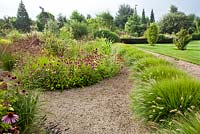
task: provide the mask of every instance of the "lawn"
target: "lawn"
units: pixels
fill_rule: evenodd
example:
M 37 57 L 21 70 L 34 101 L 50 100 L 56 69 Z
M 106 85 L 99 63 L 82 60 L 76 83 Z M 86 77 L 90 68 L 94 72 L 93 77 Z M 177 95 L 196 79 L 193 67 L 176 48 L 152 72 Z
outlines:
M 193 41 L 189 43 L 187 47 L 187 50 L 177 50 L 174 44 L 156 44 L 155 46 L 151 46 L 147 44 L 137 44 L 136 46 L 139 48 L 149 51 L 165 55 L 177 58 L 178 59 L 184 60 L 192 63 L 200 65 L 200 41 Z

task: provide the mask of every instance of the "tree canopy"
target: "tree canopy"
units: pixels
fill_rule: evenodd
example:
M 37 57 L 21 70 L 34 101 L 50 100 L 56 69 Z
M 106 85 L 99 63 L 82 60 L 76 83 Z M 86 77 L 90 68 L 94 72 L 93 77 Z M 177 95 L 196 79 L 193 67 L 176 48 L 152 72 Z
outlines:
M 73 21 L 82 22 L 86 22 L 86 20 L 84 16 L 85 15 L 80 14 L 76 9 L 75 11 L 73 11 L 70 17 L 70 20 Z
M 127 22 L 129 17 L 132 15 L 133 15 L 134 10 L 129 6 L 131 5 L 124 4 L 122 5 L 120 5 L 119 9 L 115 18 L 115 22 L 116 26 L 120 28 L 120 29 L 124 29 L 125 27 L 126 22 Z
M 154 12 L 152 8 L 150 18 L 150 22 L 153 23 L 155 22 Z
M 23 32 L 29 32 L 31 29 L 31 21 L 27 12 L 25 8 L 25 4 L 24 6 L 23 1 L 21 1 L 18 8 L 16 22 L 15 20 L 14 26 L 15 28 Z
M 183 28 L 188 30 L 190 26 L 191 27 L 192 27 L 194 20 L 194 16 L 190 15 L 192 16 L 186 16 L 185 13 L 178 11 L 178 8 L 172 5 L 170 9 L 170 12 L 168 14 L 164 15 L 160 22 L 159 21 L 160 29 L 161 33 L 176 33 L 180 31 L 182 27 Z
M 49 22 L 47 21 L 53 20 L 54 22 L 55 18 L 54 15 L 50 14 L 52 13 L 46 12 L 45 12 L 43 8 L 42 11 L 37 17 L 37 22 L 36 20 L 38 30 L 41 31 L 43 31 L 45 27 L 45 25 Z
M 114 29 L 114 19 L 112 15 L 111 16 L 110 12 L 103 12 L 99 14 L 98 13 L 97 17 L 101 26 L 101 27 L 112 30 Z

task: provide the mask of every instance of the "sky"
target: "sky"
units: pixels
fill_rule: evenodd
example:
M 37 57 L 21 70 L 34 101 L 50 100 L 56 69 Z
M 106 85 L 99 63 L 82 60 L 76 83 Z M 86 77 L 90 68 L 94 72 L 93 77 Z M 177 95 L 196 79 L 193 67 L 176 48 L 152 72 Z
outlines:
M 187 14 L 189 14 L 193 13 L 199 16 L 200 16 L 200 1 L 198 0 L 23 0 L 24 3 L 27 11 L 28 11 L 29 17 L 35 20 L 37 15 L 41 12 L 41 9 L 39 9 L 39 6 L 43 7 L 45 10 L 51 13 L 57 17 L 60 12 L 68 18 L 72 12 L 72 11 L 77 10 L 84 15 L 90 14 L 94 17 L 96 16 L 95 15 L 104 11 L 108 11 L 114 16 L 115 16 L 121 4 L 129 4 L 129 5 L 134 8 L 137 4 L 137 8 L 138 14 L 141 14 L 143 8 L 145 9 L 146 15 L 146 16 L 150 16 L 150 12 L 152 8 L 154 11 L 155 17 L 158 22 L 161 19 L 163 15 L 169 12 L 169 8 L 172 4 L 178 7 L 179 11 L 183 11 Z M 0 18 L 3 18 L 3 16 L 16 16 L 17 12 L 18 6 L 21 0 L 0 0 Z

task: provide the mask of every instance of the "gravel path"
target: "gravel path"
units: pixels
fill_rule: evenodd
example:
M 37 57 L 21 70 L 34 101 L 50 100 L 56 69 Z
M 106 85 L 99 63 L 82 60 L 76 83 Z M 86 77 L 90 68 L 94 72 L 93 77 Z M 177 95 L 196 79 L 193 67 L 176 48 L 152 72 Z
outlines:
M 132 82 L 128 78 L 128 70 L 124 69 L 119 75 L 107 80 L 104 80 L 97 84 L 89 87 L 74 89 L 68 91 L 60 92 L 44 92 L 41 96 L 42 100 L 46 100 L 46 104 L 44 108 L 47 114 L 47 121 L 46 125 L 48 129 L 54 129 L 57 133 L 68 134 L 146 134 L 147 130 L 144 125 L 139 121 L 133 118 L 130 111 L 130 106 L 129 95 L 132 89 Z
M 176 58 L 171 57 L 160 54 L 147 51 L 145 51 L 152 54 L 157 57 L 164 59 L 172 63 L 178 68 L 186 72 L 194 77 L 198 79 L 200 79 L 200 66 L 195 64 L 193 64 L 189 62 L 181 60 L 180 60 Z

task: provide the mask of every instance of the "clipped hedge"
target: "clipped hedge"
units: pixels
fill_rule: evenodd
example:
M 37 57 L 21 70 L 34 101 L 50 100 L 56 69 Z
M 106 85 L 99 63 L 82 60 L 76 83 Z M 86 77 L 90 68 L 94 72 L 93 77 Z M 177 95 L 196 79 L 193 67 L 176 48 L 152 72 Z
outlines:
M 200 33 L 193 33 L 192 36 L 192 40 L 200 40 Z
M 130 44 L 147 44 L 148 43 L 146 38 L 121 38 L 121 43 Z M 173 39 L 171 38 L 165 38 L 163 39 L 158 39 L 157 43 L 160 44 L 164 44 L 167 43 L 165 44 L 169 43 L 173 43 Z

